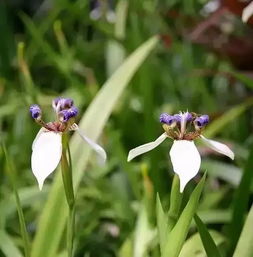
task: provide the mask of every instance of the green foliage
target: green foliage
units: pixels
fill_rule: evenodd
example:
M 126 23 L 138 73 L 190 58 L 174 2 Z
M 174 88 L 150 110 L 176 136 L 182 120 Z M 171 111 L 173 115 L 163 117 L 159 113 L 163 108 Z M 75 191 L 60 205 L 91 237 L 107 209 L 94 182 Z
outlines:
M 104 168 L 97 165 L 96 157 L 75 133 L 70 137 L 70 148 L 72 159 L 76 214 L 74 242 L 74 256 L 97 257 L 160 257 L 162 252 L 163 256 L 206 257 L 218 249 L 221 256 L 247 257 L 252 255 L 252 207 L 250 211 L 253 190 L 252 183 L 252 110 L 253 101 L 251 95 L 253 81 L 226 49 L 217 50 L 217 40 L 211 41 L 212 33 L 205 32 L 197 41 L 193 36 L 197 34 L 191 33 L 206 19 L 202 14 L 204 1 L 175 0 L 161 1 L 150 0 L 142 1 L 123 0 L 115 1 L 114 8 L 118 15 L 114 23 L 108 22 L 105 16 L 96 21 L 91 19 L 89 1 L 78 0 L 34 1 L 14 1 L 0 2 L 0 29 L 3 35 L 0 41 L 0 137 L 8 149 L 9 163 L 13 162 L 16 175 L 13 187 L 9 176 L 10 166 L 6 164 L 6 155 L 0 150 L 0 256 L 15 257 L 27 256 L 31 245 L 31 257 L 67 257 L 66 233 L 68 210 L 60 170 L 56 170 L 46 181 L 41 193 L 31 171 L 30 159 L 32 142 L 39 128 L 30 117 L 28 110 L 30 104 L 37 103 L 43 108 L 43 117 L 46 122 L 55 120 L 50 101 L 57 96 L 72 97 L 79 109 L 78 123 L 81 129 L 87 136 L 103 145 L 108 155 L 108 160 Z M 215 137 L 229 145 L 236 154 L 234 163 L 221 155 L 216 155 L 201 145 L 197 146 L 202 156 L 201 173 L 189 182 L 182 195 L 178 190 L 178 179 L 173 178 L 172 167 L 167 154 L 171 143 L 168 139 L 156 149 L 127 164 L 126 159 L 128 151 L 135 146 L 154 140 L 163 132 L 158 118 L 161 112 L 175 113 L 186 110 L 209 115 L 211 121 L 203 133 L 210 138 Z M 229 41 L 231 37 L 241 35 L 248 38 L 249 28 L 237 17 L 226 21 L 237 30 L 216 38 L 226 43 L 229 50 L 238 49 Z M 200 46 L 206 42 L 206 33 L 210 36 L 208 47 Z M 197 225 L 191 220 L 196 213 L 199 217 Z M 206 170 L 206 181 L 199 179 Z

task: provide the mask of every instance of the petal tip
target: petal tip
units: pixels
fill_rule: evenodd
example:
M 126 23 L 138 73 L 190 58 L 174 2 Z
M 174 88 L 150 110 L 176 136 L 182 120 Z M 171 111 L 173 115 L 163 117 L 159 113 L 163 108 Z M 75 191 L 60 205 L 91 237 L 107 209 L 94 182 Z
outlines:
M 39 190 L 42 191 L 43 186 L 44 184 L 44 180 L 42 181 L 38 181 Z
M 130 162 L 133 158 L 131 152 L 131 150 L 130 150 L 127 158 L 127 162 Z

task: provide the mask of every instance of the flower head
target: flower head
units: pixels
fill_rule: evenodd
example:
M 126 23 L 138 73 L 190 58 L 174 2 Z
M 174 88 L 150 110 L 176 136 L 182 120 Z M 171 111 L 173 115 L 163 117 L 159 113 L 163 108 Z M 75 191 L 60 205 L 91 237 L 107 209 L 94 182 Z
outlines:
M 38 181 L 39 187 L 41 190 L 43 185 L 46 178 L 55 170 L 59 163 L 61 158 L 62 152 L 62 133 L 67 133 L 70 131 L 77 131 L 81 137 L 101 158 L 103 162 L 106 160 L 106 154 L 103 148 L 94 142 L 89 138 L 83 134 L 80 130 L 78 126 L 75 122 L 75 119 L 78 114 L 78 109 L 74 105 L 73 99 L 68 98 L 58 97 L 52 101 L 52 106 L 56 114 L 56 120 L 52 122 L 45 123 L 42 119 L 42 113 L 40 107 L 37 105 L 32 105 L 30 108 L 31 116 L 38 124 L 42 126 L 36 137 L 33 142 L 32 148 L 32 152 L 31 161 L 32 171 Z
M 128 162 L 137 156 L 153 149 L 162 143 L 166 138 L 170 138 L 174 140 L 170 151 L 170 155 L 174 172 L 179 175 L 180 181 L 180 192 L 183 192 L 185 185 L 198 173 L 201 162 L 201 158 L 193 140 L 200 139 L 208 146 L 214 150 L 231 158 L 234 159 L 234 154 L 226 145 L 216 141 L 205 138 L 202 134 L 202 131 L 209 122 L 209 115 L 198 115 L 195 113 L 185 112 L 181 112 L 177 114 L 171 115 L 164 113 L 160 115 L 160 121 L 165 131 L 163 134 L 154 141 L 140 146 L 130 150 L 128 157 Z

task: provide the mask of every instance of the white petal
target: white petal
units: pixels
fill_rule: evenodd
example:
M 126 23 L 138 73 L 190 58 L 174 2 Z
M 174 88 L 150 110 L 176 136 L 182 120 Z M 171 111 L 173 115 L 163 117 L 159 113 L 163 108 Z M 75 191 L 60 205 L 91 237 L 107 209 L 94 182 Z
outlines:
M 104 164 L 107 158 L 106 152 L 105 151 L 102 147 L 86 136 L 82 133 L 76 124 L 74 125 L 76 125 L 75 129 L 79 134 L 83 140 L 87 142 L 92 149 L 96 151 L 96 152 L 102 160 L 102 164 Z
M 227 156 L 233 160 L 234 160 L 234 154 L 230 148 L 226 145 L 222 143 L 212 140 L 205 138 L 202 134 L 201 136 L 202 142 L 206 144 L 206 145 L 214 150 L 215 150 L 215 151 Z
M 184 188 L 189 181 L 190 180 L 198 173 L 200 167 L 201 161 L 200 155 L 193 141 L 181 140 L 175 140 L 170 151 L 170 155 L 173 167 L 174 172 L 179 175 L 180 183 L 180 192 L 183 192 Z
M 42 189 L 44 181 L 56 168 L 61 158 L 62 153 L 62 149 L 61 134 L 50 131 L 42 131 L 40 130 L 37 135 L 33 143 L 33 150 L 31 160 L 32 171 L 36 178 L 38 182 L 40 190 Z
M 167 137 L 166 133 L 164 133 L 154 141 L 137 147 L 129 151 L 129 152 L 128 156 L 127 161 L 130 161 L 137 156 L 149 151 L 153 149 L 162 143 Z
M 33 139 L 32 148 L 33 151 L 34 147 L 34 146 L 37 140 L 41 134 L 42 133 L 48 131 L 46 128 L 42 127 L 37 134 L 34 140 Z
M 253 2 L 252 2 L 246 6 L 243 10 L 242 15 L 242 21 L 246 23 L 248 20 L 253 14 Z

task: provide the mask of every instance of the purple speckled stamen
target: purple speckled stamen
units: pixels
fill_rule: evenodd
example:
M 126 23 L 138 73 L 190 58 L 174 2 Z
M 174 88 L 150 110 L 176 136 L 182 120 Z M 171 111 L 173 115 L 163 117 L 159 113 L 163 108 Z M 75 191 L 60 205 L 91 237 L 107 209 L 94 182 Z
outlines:
M 208 124 L 209 122 L 209 116 L 207 115 L 201 115 L 201 116 L 195 119 L 195 123 L 198 127 L 202 127 Z
M 42 111 L 41 110 L 39 106 L 35 104 L 33 105 L 31 105 L 30 108 L 30 112 L 33 119 L 39 119 L 41 116 Z
M 70 119 L 76 116 L 77 116 L 78 112 L 78 109 L 74 106 L 70 107 L 72 108 L 66 109 L 65 109 L 59 112 L 60 121 L 61 119 L 63 122 L 67 122 Z
M 170 115 L 166 113 L 162 113 L 160 116 L 160 122 L 165 124 L 170 125 L 175 121 L 176 121 L 175 117 Z

